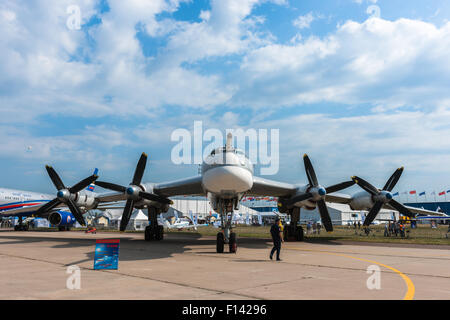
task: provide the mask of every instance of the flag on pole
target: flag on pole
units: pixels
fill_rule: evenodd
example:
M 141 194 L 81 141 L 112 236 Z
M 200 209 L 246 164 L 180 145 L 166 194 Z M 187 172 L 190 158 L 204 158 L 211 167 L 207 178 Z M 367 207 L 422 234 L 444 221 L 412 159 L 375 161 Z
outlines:
M 422 196 L 426 194 L 425 190 L 424 192 L 422 192 L 418 195 L 421 196 Z
M 414 191 L 410 191 L 409 194 L 413 195 L 416 194 L 416 190 L 412 190 Z
M 450 190 L 447 190 L 447 193 L 450 193 Z
M 399 196 L 399 192 L 397 192 L 392 195 L 394 196 Z
M 447 192 L 443 191 L 439 193 L 439 196 L 445 195 L 445 193 Z
M 434 190 L 431 194 L 431 195 L 435 195 L 436 194 Z

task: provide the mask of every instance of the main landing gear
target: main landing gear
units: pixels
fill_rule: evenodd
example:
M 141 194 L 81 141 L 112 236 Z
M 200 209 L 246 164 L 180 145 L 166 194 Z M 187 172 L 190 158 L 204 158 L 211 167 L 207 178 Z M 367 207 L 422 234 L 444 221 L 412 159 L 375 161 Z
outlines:
M 21 216 L 19 216 L 18 220 L 18 224 L 14 226 L 14 230 L 17 231 L 28 231 L 29 229 L 29 228 L 28 224 L 24 224 L 23 221 L 23 217 Z
M 222 231 L 217 234 L 216 245 L 216 253 L 223 253 L 224 251 L 225 244 L 228 244 L 230 253 L 237 253 L 237 237 L 236 233 L 232 232 L 233 209 L 231 212 L 230 217 L 227 216 L 226 206 L 222 204 L 220 212 L 221 220 L 221 225 Z
M 156 208 L 149 207 L 148 210 L 148 216 L 150 224 L 150 225 L 146 227 L 145 232 L 145 241 L 159 241 L 163 240 L 164 236 L 164 227 L 160 225 L 158 225 L 157 218 L 157 212 Z
M 226 242 L 226 240 L 223 232 L 219 232 L 217 235 L 216 249 L 217 253 L 223 253 Z M 230 236 L 228 242 L 229 248 L 229 252 L 232 253 L 236 253 L 237 251 L 237 238 L 236 233 L 230 233 Z
M 300 208 L 295 208 L 289 210 L 290 217 L 291 215 L 291 220 L 290 225 L 287 225 L 284 229 L 284 240 L 287 241 L 303 241 L 304 239 L 304 231 L 302 227 L 297 225 L 300 219 Z

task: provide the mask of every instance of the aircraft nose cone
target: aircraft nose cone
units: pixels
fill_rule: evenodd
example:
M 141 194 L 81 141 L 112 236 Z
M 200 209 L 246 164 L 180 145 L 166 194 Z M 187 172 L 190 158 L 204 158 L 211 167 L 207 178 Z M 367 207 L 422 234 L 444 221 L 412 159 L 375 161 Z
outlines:
M 326 190 L 323 188 L 319 188 L 318 190 L 318 194 L 321 196 L 325 196 L 326 194 Z
M 390 200 L 393 199 L 393 195 L 391 193 L 387 193 L 386 195 L 386 199 Z
M 61 190 L 57 192 L 57 197 L 59 198 L 63 198 L 64 196 L 64 192 Z

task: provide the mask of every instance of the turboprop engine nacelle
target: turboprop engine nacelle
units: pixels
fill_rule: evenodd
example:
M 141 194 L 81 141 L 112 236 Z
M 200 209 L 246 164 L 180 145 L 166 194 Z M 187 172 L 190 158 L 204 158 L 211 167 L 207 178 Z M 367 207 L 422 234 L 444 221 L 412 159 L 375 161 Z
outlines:
M 137 207 L 141 207 L 150 206 L 162 210 L 160 211 L 164 213 L 168 211 L 170 207 L 169 204 L 165 204 L 155 201 L 148 200 L 143 198 L 140 198 L 138 202 L 134 204 Z M 132 192 L 137 194 L 139 191 L 143 191 L 148 193 L 155 194 L 154 191 L 154 184 L 152 183 L 145 183 L 147 184 L 142 184 L 138 187 Z M 130 192 L 132 191 L 131 189 Z
M 75 198 L 74 200 L 76 205 L 80 208 L 84 208 L 86 210 L 92 209 L 96 207 L 97 204 L 95 198 L 86 194 L 82 194 L 78 193 Z
M 372 197 L 369 193 L 365 192 L 361 192 L 354 195 L 352 200 L 349 204 L 350 208 L 353 210 L 370 210 L 374 204 Z
M 316 200 L 315 202 L 313 198 L 311 199 L 301 201 L 301 207 L 303 207 L 308 210 L 312 210 L 316 209 L 317 205 Z M 298 187 L 296 193 L 291 197 L 296 197 L 296 196 L 304 194 L 308 192 L 311 192 L 313 188 L 308 185 L 303 185 L 305 186 L 300 186 Z M 283 205 L 282 201 L 278 201 L 278 208 L 280 213 L 287 213 L 288 209 L 285 205 Z M 300 203 L 297 203 L 297 207 L 298 205 Z M 317 191 L 319 190 L 315 190 L 313 191 Z

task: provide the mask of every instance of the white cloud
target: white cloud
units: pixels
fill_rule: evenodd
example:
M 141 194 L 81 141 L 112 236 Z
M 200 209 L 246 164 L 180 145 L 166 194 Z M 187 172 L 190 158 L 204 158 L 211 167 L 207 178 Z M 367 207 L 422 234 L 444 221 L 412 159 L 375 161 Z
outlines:
M 311 24 L 315 19 L 315 18 L 312 12 L 310 12 L 307 14 L 302 16 L 302 15 L 297 18 L 293 21 L 293 25 L 298 28 L 301 29 L 309 28 Z
M 439 28 L 429 23 L 414 20 L 402 19 L 393 22 L 373 18 L 361 23 L 348 21 L 335 32 L 322 39 L 311 37 L 292 45 L 272 44 L 254 50 L 245 56 L 241 69 L 242 79 L 240 88 L 233 98 L 234 103 L 238 105 L 265 106 L 298 105 L 323 101 L 350 104 L 368 103 L 374 105 L 403 106 L 433 106 L 450 98 L 448 87 L 450 80 L 450 65 L 447 60 L 450 53 L 450 23 Z

